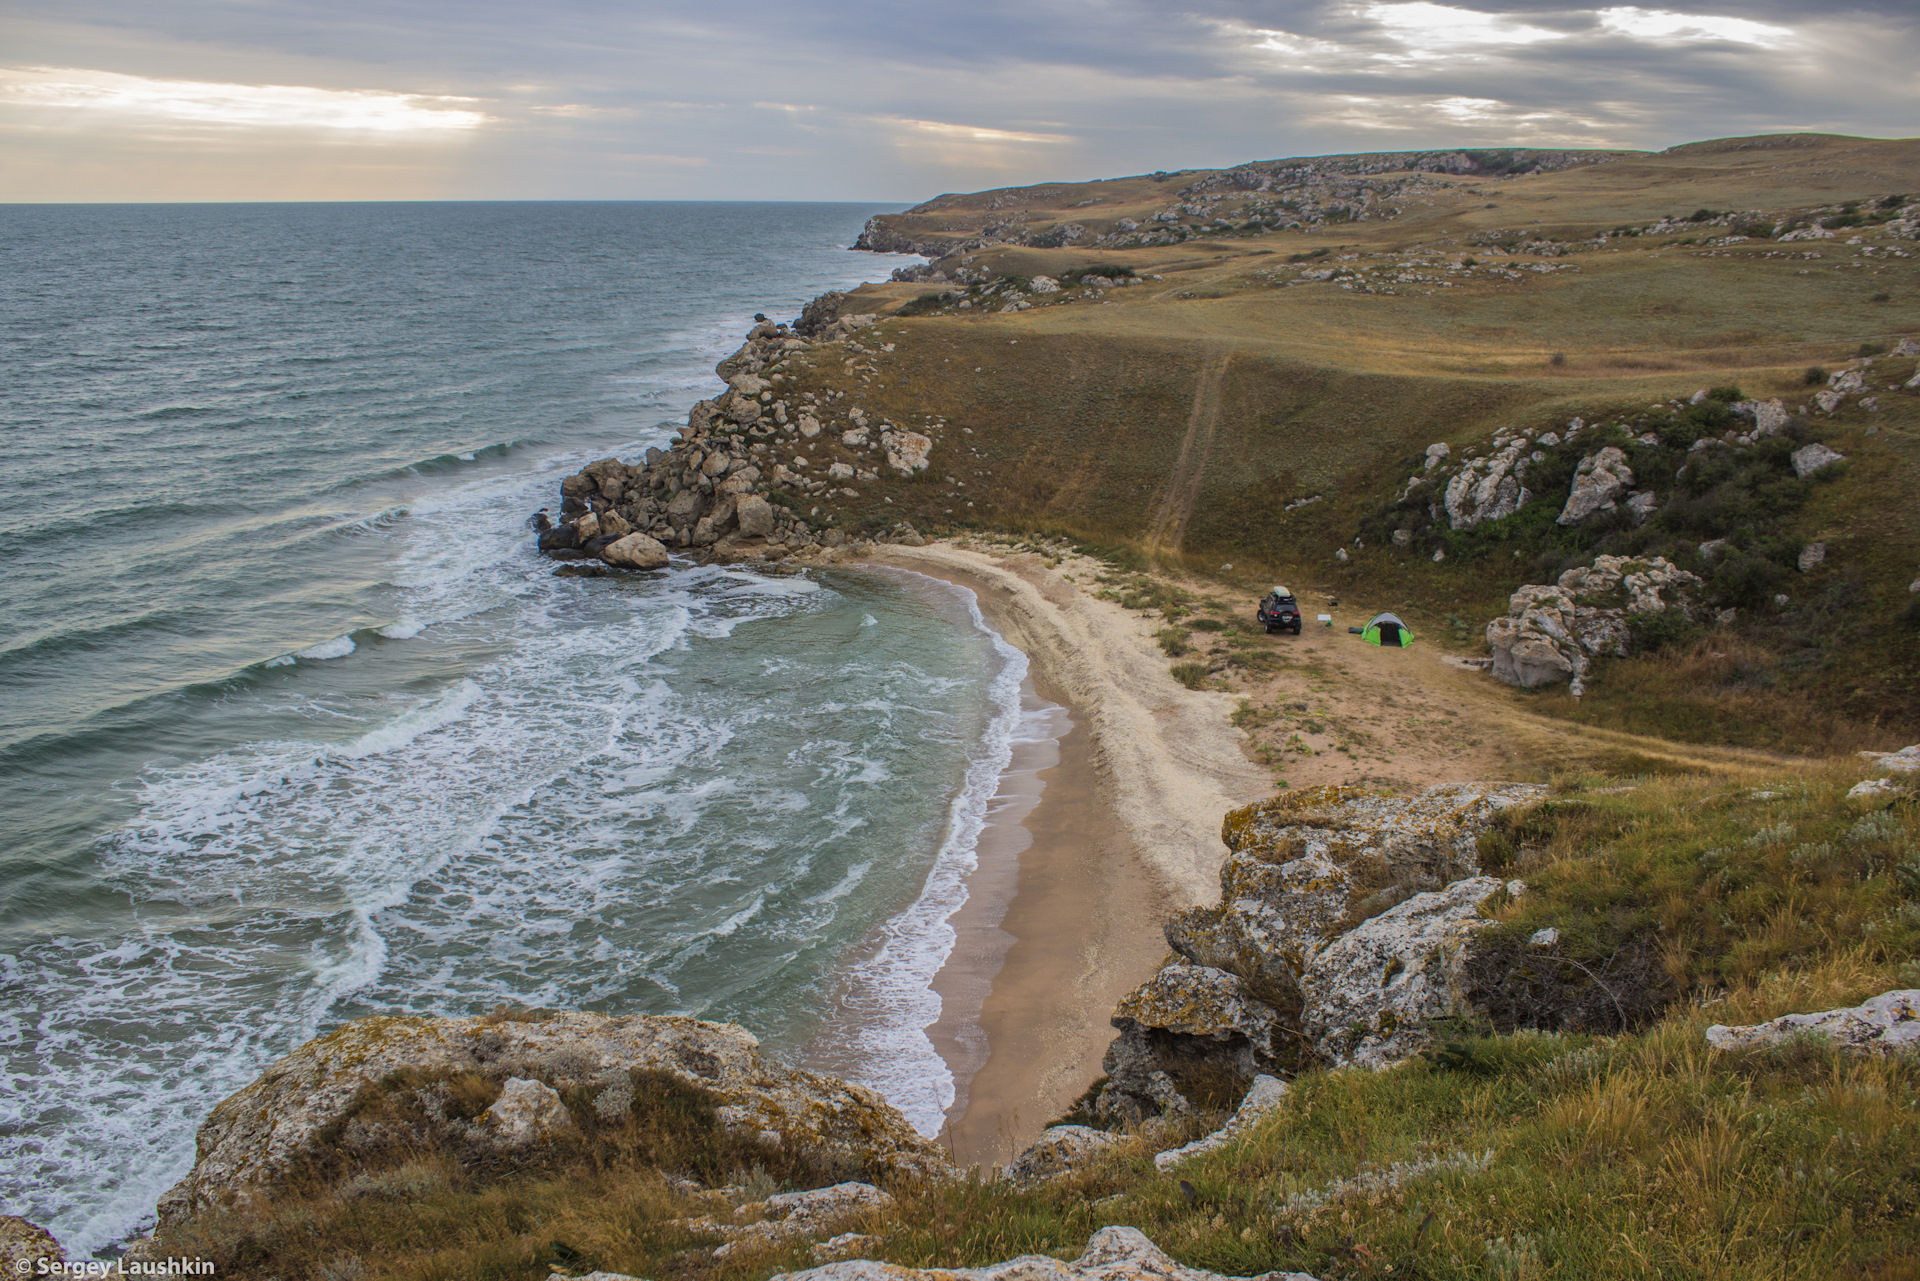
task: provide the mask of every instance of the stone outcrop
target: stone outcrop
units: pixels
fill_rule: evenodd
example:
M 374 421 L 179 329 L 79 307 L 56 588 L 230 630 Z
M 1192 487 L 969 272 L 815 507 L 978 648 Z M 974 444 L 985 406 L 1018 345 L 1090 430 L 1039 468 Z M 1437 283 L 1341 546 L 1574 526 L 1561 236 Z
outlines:
M 1566 570 L 1553 585 L 1524 585 L 1510 596 L 1508 615 L 1489 621 L 1485 635 L 1492 654 L 1492 674 L 1503 682 L 1527 689 L 1568 681 L 1579 695 L 1593 658 L 1605 655 L 1625 657 L 1631 648 L 1630 618 L 1675 609 L 1690 617 L 1703 580 L 1659 557 L 1639 558 L 1602 555 L 1590 566 Z
M 843 534 L 817 530 L 800 511 L 831 519 L 835 503 L 862 495 L 856 486 L 879 481 L 883 468 L 905 478 L 928 471 L 941 423 L 928 418 L 926 432 L 878 419 L 840 392 L 797 390 L 795 359 L 840 343 L 849 373 L 876 350 L 853 339 L 877 319 L 871 314 L 840 315 L 844 297 L 830 294 L 814 300 L 793 328 L 760 322 L 740 349 L 715 365 L 727 391 L 695 404 L 678 436 L 667 448 L 648 448 L 642 460 L 601 459 L 562 481 L 559 524 L 539 532 L 538 549 L 556 559 L 596 558 L 617 569 L 659 569 L 674 551 L 712 562 L 768 561 L 817 556 L 848 541 Z
M 736 1208 L 730 1216 L 713 1215 L 674 1221 L 673 1226 L 702 1235 L 720 1236 L 724 1240 L 713 1252 L 714 1259 L 725 1259 L 743 1251 L 785 1244 L 792 1241 L 828 1236 L 863 1215 L 892 1208 L 895 1199 L 885 1191 L 866 1183 L 846 1182 L 827 1187 L 772 1196 L 761 1202 L 748 1202 Z
M 1737 1026 L 1713 1025 L 1706 1030 L 1707 1043 L 1720 1050 L 1748 1049 L 1780 1044 L 1803 1035 L 1826 1040 L 1841 1048 L 1856 1053 L 1920 1052 L 1920 989 L 1893 990 L 1855 1007 L 1808 1014 L 1791 1014 L 1756 1025 Z
M 999 1264 L 976 1268 L 920 1269 L 865 1260 L 834 1263 L 794 1273 L 777 1274 L 771 1281 L 1241 1281 L 1181 1265 L 1155 1246 L 1144 1234 L 1132 1227 L 1111 1226 L 1099 1229 L 1090 1237 L 1085 1251 L 1071 1263 L 1046 1255 L 1024 1255 Z M 1293 1272 L 1267 1272 L 1258 1281 L 1315 1281 L 1309 1274 Z
M 1058 1125 L 1043 1131 L 1033 1144 L 1020 1153 L 1006 1168 L 1005 1177 L 1017 1184 L 1031 1185 L 1077 1173 L 1101 1154 L 1116 1145 L 1128 1141 L 1122 1134 L 1079 1125 Z
M 17 1216 L 0 1215 L 0 1274 L 8 1278 L 51 1276 L 67 1261 L 67 1257 L 55 1238 L 43 1228 Z
M 1463 967 L 1472 936 L 1492 922 L 1480 915 L 1481 905 L 1495 895 L 1520 888 L 1482 875 L 1457 881 L 1440 890 L 1419 894 L 1367 920 L 1319 951 L 1302 977 L 1303 1007 L 1302 1030 L 1320 1060 L 1370 1068 L 1384 1067 L 1420 1052 L 1432 1042 L 1426 1026 L 1433 1020 L 1467 1014 L 1471 1009 Z
M 1615 510 L 1619 498 L 1636 483 L 1625 452 L 1616 447 L 1608 446 L 1582 459 L 1572 483 L 1568 499 L 1557 520 L 1560 525 L 1572 525 L 1587 519 L 1598 512 Z
M 720 1126 L 742 1139 L 803 1154 L 827 1167 L 867 1170 L 883 1176 L 930 1177 L 949 1171 L 943 1155 L 873 1091 L 818 1074 L 786 1068 L 764 1058 L 754 1037 L 737 1026 L 681 1018 L 563 1013 L 526 1021 L 485 1017 L 458 1018 L 378 1017 L 362 1019 L 306 1044 L 269 1066 L 259 1079 L 220 1103 L 199 1129 L 194 1169 L 159 1203 L 162 1223 L 257 1193 L 311 1158 L 418 1142 L 458 1153 L 473 1143 L 494 1154 L 506 1145 L 542 1143 L 572 1127 L 559 1093 L 586 1090 L 595 1110 L 614 1115 L 632 1105 L 640 1073 L 662 1073 L 711 1094 Z M 440 1083 L 461 1074 L 500 1083 L 499 1095 L 476 1121 L 462 1122 Z M 366 1115 L 357 1107 L 367 1091 L 397 1080 L 412 1080 L 407 1112 Z
M 1424 1046 L 1422 1021 L 1459 1012 L 1460 985 L 1441 981 L 1461 964 L 1465 916 L 1501 884 L 1478 876 L 1477 838 L 1503 809 L 1541 798 L 1545 789 L 1524 785 L 1456 785 L 1400 798 L 1342 786 L 1302 789 L 1232 812 L 1222 826 L 1230 855 L 1221 868 L 1219 905 L 1185 909 L 1165 927 L 1175 958 L 1120 1003 L 1112 1019 L 1119 1033 L 1105 1057 L 1108 1082 L 1094 1106 L 1103 1115 L 1130 1120 L 1188 1110 L 1181 1082 L 1225 1072 L 1244 1081 L 1317 1063 L 1376 1065 Z M 1339 966 L 1365 963 L 1375 983 L 1394 962 L 1411 973 L 1376 1007 L 1366 1007 L 1337 979 Z M 1392 1012 L 1395 1028 L 1372 1041 L 1348 1043 L 1335 1033 L 1363 1017 L 1378 1032 Z
M 1236 1110 L 1223 1127 L 1180 1147 L 1157 1153 L 1154 1158 L 1155 1168 L 1164 1172 L 1187 1160 L 1199 1157 L 1229 1146 L 1248 1136 L 1266 1117 L 1278 1111 L 1284 1104 L 1290 1088 L 1285 1081 L 1262 1073 L 1256 1076 Z
M 1531 461 L 1529 441 L 1523 436 L 1508 441 L 1490 457 L 1468 461 L 1448 482 L 1443 501 L 1449 526 L 1455 530 L 1470 529 L 1485 522 L 1510 516 L 1529 501 L 1531 494 L 1522 484 Z M 1447 455 L 1430 452 L 1427 457 L 1429 468 Z

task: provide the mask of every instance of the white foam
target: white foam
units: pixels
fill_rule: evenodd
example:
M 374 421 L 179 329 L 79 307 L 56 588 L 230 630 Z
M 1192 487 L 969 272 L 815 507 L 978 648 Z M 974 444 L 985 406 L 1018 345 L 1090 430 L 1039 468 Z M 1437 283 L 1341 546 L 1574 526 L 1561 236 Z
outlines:
M 941 1002 L 932 982 L 952 952 L 957 937 L 949 921 L 967 901 L 967 879 L 978 867 L 977 844 L 1022 721 L 1021 686 L 1029 667 L 1028 658 L 987 624 L 971 589 L 940 583 L 964 596 L 971 625 L 990 640 L 999 663 L 986 692 L 995 711 L 969 759 L 961 788 L 951 802 L 940 848 L 917 899 L 882 927 L 877 948 L 847 976 L 846 1004 L 862 1016 L 852 1029 L 852 1061 L 865 1065 L 851 1075 L 881 1092 L 924 1136 L 937 1136 L 956 1095 L 953 1074 L 935 1048 L 927 1032 L 940 1018 Z
M 378 629 L 377 633 L 384 638 L 396 640 L 408 640 L 419 636 L 425 629 L 425 624 L 409 619 L 402 619 Z
M 341 658 L 353 654 L 357 647 L 350 635 L 342 635 L 331 640 L 294 652 L 294 657 L 302 659 L 321 661 Z

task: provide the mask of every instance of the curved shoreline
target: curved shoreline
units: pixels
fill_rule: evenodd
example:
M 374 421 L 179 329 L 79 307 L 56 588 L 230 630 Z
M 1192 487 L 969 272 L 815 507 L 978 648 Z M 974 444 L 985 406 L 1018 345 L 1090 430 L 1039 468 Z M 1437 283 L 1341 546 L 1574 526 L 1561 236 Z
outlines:
M 979 843 L 979 862 L 965 903 L 949 918 L 956 944 L 934 980 L 942 1016 L 927 1031 L 957 1082 L 945 1138 L 960 1164 L 1004 1164 L 1097 1078 L 1112 1031 L 1108 1020 L 1117 1000 L 1155 969 L 1165 954 L 1161 924 L 1176 907 L 1213 899 L 1220 860 L 1219 815 L 1271 791 L 1270 777 L 1247 758 L 1228 720 L 1230 696 L 1188 690 L 1173 681 L 1148 629 L 1116 604 L 1093 597 L 1034 555 L 997 556 L 943 542 L 919 548 L 886 546 L 863 563 L 920 573 L 973 591 L 986 622 L 1028 657 L 1032 693 L 1064 708 L 1071 725 L 1058 739 L 1054 760 L 1042 751 L 1017 764 L 1032 773 L 1028 783 L 1010 765 Z

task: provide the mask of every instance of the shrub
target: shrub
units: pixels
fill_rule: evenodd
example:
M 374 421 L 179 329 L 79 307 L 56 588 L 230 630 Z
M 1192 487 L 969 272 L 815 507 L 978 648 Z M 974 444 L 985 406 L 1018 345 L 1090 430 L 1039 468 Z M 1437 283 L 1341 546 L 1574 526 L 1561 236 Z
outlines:
M 1186 662 L 1172 665 L 1169 672 L 1179 683 L 1190 689 L 1202 689 L 1208 680 L 1209 670 L 1206 664 L 1198 662 Z
M 1186 628 L 1177 626 L 1169 626 L 1160 629 L 1156 637 L 1159 647 L 1170 657 L 1177 657 L 1190 652 L 1189 638 L 1190 634 Z
M 1804 371 L 1803 382 L 1809 386 L 1823 385 L 1829 377 L 1829 371 L 1822 366 L 1810 366 Z
M 1730 404 L 1745 400 L 1746 396 L 1737 385 L 1727 385 L 1709 390 L 1709 398 L 1726 404 Z
M 1861 343 L 1856 352 L 1859 357 L 1868 357 L 1882 355 L 1888 350 L 1884 344 L 1869 341 Z

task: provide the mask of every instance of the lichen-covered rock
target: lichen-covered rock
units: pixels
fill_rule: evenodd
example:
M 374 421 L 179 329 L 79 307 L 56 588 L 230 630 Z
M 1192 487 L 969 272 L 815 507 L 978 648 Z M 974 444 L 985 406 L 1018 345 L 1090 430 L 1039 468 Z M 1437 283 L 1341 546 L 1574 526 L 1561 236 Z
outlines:
M 1920 1052 L 1920 988 L 1890 991 L 1855 1007 L 1805 1014 L 1791 1014 L 1759 1024 L 1740 1026 L 1714 1025 L 1706 1030 L 1707 1043 L 1720 1050 L 1747 1049 L 1779 1044 L 1798 1036 L 1821 1037 L 1844 1049 L 1862 1053 Z
M 0 1214 L 0 1275 L 9 1278 L 46 1276 L 55 1274 L 68 1258 L 56 1239 L 43 1228 L 21 1217 Z
M 1431 1042 L 1427 1021 L 1469 1014 L 1472 1009 L 1462 968 L 1471 936 L 1492 923 L 1480 915 L 1481 904 L 1507 887 L 1498 878 L 1481 876 L 1458 881 L 1437 892 L 1422 893 L 1360 924 L 1319 952 L 1301 980 L 1305 997 L 1301 1026 L 1321 1061 L 1337 1066 L 1384 1067 L 1423 1051 Z
M 1508 616 L 1491 620 L 1485 633 L 1492 656 L 1491 674 L 1503 682 L 1525 688 L 1535 688 L 1565 680 L 1583 682 L 1593 658 L 1605 655 L 1625 657 L 1630 648 L 1629 616 L 1675 609 L 1688 616 L 1703 580 L 1660 557 L 1642 558 L 1601 555 L 1588 567 L 1569 568 L 1553 585 L 1525 584 L 1510 596 Z
M 771 1281 L 1241 1281 L 1181 1265 L 1156 1247 L 1143 1233 L 1131 1227 L 1111 1226 L 1095 1231 L 1082 1255 L 1070 1263 L 1045 1255 L 1028 1255 L 980 1268 L 920 1269 L 866 1260 L 834 1263 L 794 1273 L 777 1274 Z M 1267 1272 L 1258 1281 L 1315 1281 L 1309 1274 L 1293 1272 Z
M 1115 1145 L 1127 1141 L 1123 1135 L 1079 1125 L 1064 1125 L 1048 1128 L 1007 1166 L 1004 1176 L 1016 1184 L 1028 1185 L 1072 1174 L 1083 1168 L 1094 1157 Z
M 1477 872 L 1477 838 L 1503 809 L 1540 799 L 1546 790 L 1536 785 L 1486 784 L 1436 787 L 1412 796 L 1391 796 L 1352 786 L 1294 790 L 1227 814 L 1221 833 L 1230 853 L 1220 872 L 1221 903 L 1178 913 L 1167 925 L 1168 942 L 1180 957 L 1121 1002 L 1113 1019 L 1120 1031 L 1105 1060 L 1109 1081 L 1095 1107 L 1132 1121 L 1189 1107 L 1172 1084 L 1200 1066 L 1250 1079 L 1302 1061 L 1298 1031 L 1309 997 L 1301 980 L 1323 950 L 1355 926 L 1422 892 L 1435 891 Z
M 1614 510 L 1617 498 L 1633 486 L 1635 479 L 1625 453 L 1617 447 L 1608 446 L 1584 458 L 1576 471 L 1567 502 L 1556 522 L 1562 525 L 1576 524 L 1603 510 Z
M 159 1203 L 162 1223 L 247 1195 L 277 1180 L 321 1145 L 338 1145 L 356 1098 L 363 1090 L 404 1071 L 425 1076 L 473 1073 L 494 1079 L 519 1078 L 561 1091 L 586 1090 L 596 1099 L 609 1090 L 631 1090 L 634 1071 L 660 1072 L 713 1094 L 721 1124 L 734 1134 L 776 1143 L 834 1166 L 915 1178 L 938 1177 L 951 1171 L 939 1148 L 915 1132 L 904 1117 L 871 1090 L 815 1073 L 787 1068 L 764 1059 L 754 1036 L 737 1026 L 678 1017 L 610 1016 L 575 1012 L 532 1019 L 385 1017 L 364 1018 L 303 1045 L 269 1066 L 256 1081 L 221 1102 L 199 1129 L 194 1169 Z
M 1222 1128 L 1178 1148 L 1160 1152 L 1153 1157 L 1156 1168 L 1164 1172 L 1184 1161 L 1221 1149 L 1247 1136 L 1260 1122 L 1283 1106 L 1291 1087 L 1276 1077 L 1262 1074 L 1255 1077 L 1251 1087 L 1232 1116 Z

